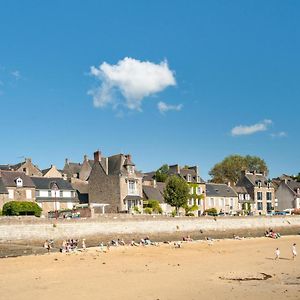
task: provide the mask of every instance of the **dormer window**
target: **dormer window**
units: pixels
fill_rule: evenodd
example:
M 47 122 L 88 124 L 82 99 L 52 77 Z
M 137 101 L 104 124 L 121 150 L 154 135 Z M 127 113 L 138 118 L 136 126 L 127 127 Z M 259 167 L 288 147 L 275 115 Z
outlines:
M 191 182 L 191 175 L 189 174 L 187 174 L 187 182 Z
M 17 178 L 16 181 L 16 186 L 19 187 L 23 187 L 23 180 L 21 178 Z
M 132 166 L 128 165 L 127 168 L 127 170 L 129 174 L 133 174 L 134 172 L 134 166 Z
M 270 183 L 268 181 L 267 186 L 267 188 L 270 188 Z
M 258 181 L 257 184 L 260 189 L 261 187 L 261 181 Z
M 200 176 L 198 176 L 196 177 L 197 183 L 200 183 Z

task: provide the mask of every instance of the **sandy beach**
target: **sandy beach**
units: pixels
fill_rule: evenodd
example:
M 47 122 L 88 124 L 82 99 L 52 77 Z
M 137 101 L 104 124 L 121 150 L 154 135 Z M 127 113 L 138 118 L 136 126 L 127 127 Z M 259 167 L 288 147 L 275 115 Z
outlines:
M 144 299 L 164 300 L 171 299 L 278 299 L 286 298 L 293 299 L 300 299 L 300 256 L 295 260 L 291 260 L 291 245 L 295 242 L 300 249 L 300 236 L 287 236 L 276 240 L 267 238 L 255 238 L 239 240 L 219 240 L 212 243 L 205 241 L 184 243 L 181 249 L 175 249 L 173 245 L 163 244 L 159 246 L 133 247 L 129 246 L 112 248 L 108 253 L 100 253 L 98 248 L 91 248 L 83 253 L 74 253 L 68 254 L 56 253 L 37 256 L 28 256 L 0 259 L 0 284 L 1 288 L 0 299 Z M 274 252 L 277 247 L 281 250 L 281 259 L 274 261 Z

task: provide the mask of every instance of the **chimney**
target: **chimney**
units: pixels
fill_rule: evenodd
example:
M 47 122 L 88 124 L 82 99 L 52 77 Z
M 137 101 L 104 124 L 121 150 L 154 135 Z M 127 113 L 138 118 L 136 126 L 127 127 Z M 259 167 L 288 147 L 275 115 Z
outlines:
M 94 151 L 94 161 L 96 162 L 100 162 L 101 160 L 101 153 L 98 149 L 95 153 Z
M 68 165 L 69 165 L 69 159 L 67 157 L 65 160 L 65 164 Z
M 25 162 L 30 162 L 31 164 L 31 158 L 25 158 Z
M 88 156 L 86 155 L 84 155 L 84 161 L 87 161 L 88 160 Z
M 131 155 L 129 154 L 127 154 L 126 157 L 129 162 L 131 162 Z
M 231 186 L 231 182 L 229 180 L 227 184 L 228 186 L 229 188 Z

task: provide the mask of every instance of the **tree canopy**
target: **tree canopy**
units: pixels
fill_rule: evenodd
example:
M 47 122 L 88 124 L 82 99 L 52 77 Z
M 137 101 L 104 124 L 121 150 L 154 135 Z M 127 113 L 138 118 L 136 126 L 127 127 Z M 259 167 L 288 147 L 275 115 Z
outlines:
M 155 174 L 155 178 L 157 182 L 165 182 L 167 179 L 169 175 L 168 174 L 169 170 L 169 166 L 166 164 L 163 165 L 157 170 Z
M 251 156 L 249 155 L 245 156 L 235 155 L 231 155 L 226 157 L 223 161 L 218 163 L 210 170 L 209 175 L 212 177 L 211 182 L 220 183 L 226 183 L 230 182 L 235 184 L 239 179 L 243 170 L 255 171 L 268 174 L 268 168 L 264 160 L 256 156 Z
M 169 204 L 174 207 L 175 207 L 176 211 L 177 214 L 178 212 L 179 208 L 184 206 L 187 205 L 187 201 L 189 196 L 189 193 L 190 189 L 188 185 L 183 179 L 179 177 L 174 175 L 175 176 L 170 176 L 167 181 L 166 186 L 164 192 L 164 196 L 165 202 Z

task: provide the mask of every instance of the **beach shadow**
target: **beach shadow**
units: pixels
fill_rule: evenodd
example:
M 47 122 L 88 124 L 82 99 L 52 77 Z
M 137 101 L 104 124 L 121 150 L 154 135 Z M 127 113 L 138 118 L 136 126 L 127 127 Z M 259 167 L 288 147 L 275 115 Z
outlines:
M 274 258 L 266 257 L 268 258 L 264 258 L 267 260 L 274 260 Z

